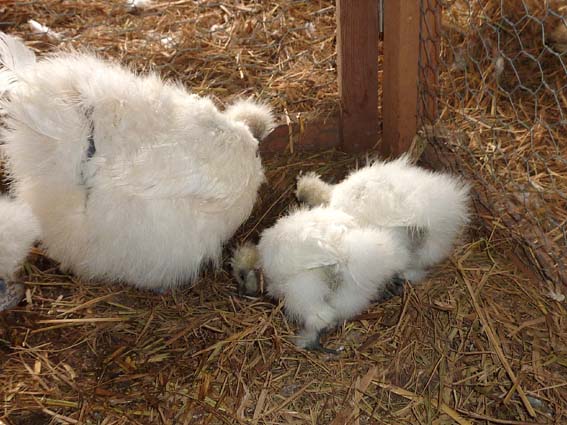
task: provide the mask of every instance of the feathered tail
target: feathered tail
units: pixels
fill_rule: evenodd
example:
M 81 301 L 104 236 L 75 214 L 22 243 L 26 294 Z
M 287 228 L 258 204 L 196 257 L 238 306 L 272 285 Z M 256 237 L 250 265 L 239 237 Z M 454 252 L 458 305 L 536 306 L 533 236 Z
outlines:
M 260 141 L 264 139 L 275 127 L 275 122 L 273 114 L 269 106 L 256 102 L 250 99 L 245 100 L 240 100 L 229 106 L 224 112 L 225 115 L 232 119 L 243 123 L 248 126 L 253 136 Z
M 0 31 L 0 94 L 6 92 L 12 84 L 16 82 L 26 68 L 34 65 L 36 61 L 36 57 L 33 51 L 26 46 L 21 40 L 17 38 L 4 33 Z

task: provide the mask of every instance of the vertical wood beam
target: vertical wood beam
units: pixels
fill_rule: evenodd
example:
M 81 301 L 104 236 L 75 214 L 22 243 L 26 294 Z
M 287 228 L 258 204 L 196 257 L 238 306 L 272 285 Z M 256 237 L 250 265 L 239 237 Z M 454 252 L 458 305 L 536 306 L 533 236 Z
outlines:
M 420 0 L 386 0 L 384 6 L 384 59 L 383 82 L 383 139 L 380 148 L 380 153 L 384 156 L 398 156 L 408 150 L 417 129 L 418 73 L 419 51 L 420 7 Z
M 419 77 L 421 90 L 418 108 L 420 121 L 417 125 L 430 124 L 434 124 L 438 117 L 439 75 L 440 35 L 441 16 L 442 6 L 438 0 L 422 0 L 421 13 L 421 27 L 420 36 L 421 40 L 420 61 L 420 72 Z
M 379 2 L 375 0 L 336 0 L 337 33 L 337 60 L 339 93 L 341 101 L 341 112 L 340 123 L 342 146 L 346 152 L 356 152 L 372 148 L 378 141 L 379 122 L 378 117 L 378 14 Z

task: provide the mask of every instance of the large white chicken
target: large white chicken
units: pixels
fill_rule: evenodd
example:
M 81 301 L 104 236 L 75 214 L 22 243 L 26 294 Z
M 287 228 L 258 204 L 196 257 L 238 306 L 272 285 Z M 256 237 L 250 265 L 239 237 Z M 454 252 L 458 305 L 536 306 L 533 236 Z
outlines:
M 299 177 L 296 193 L 298 200 L 311 206 L 326 205 L 343 211 L 353 216 L 360 225 L 387 227 L 393 229 L 411 251 L 411 260 L 407 268 L 399 277 L 414 282 L 418 282 L 425 277 L 429 267 L 445 259 L 450 253 L 457 237 L 468 220 L 469 186 L 459 179 L 448 174 L 431 172 L 411 164 L 406 156 L 387 162 L 377 161 L 370 165 L 352 173 L 341 183 L 332 185 L 322 181 L 318 175 L 311 173 Z
M 120 65 L 103 61 L 89 54 L 62 53 L 37 61 L 34 53 L 16 38 L 0 33 L 0 93 L 6 92 L 0 107 L 4 110 L 6 127 L 2 132 L 16 196 L 30 205 L 42 228 L 42 239 L 49 255 L 60 262 L 62 267 L 87 278 L 127 282 L 138 287 L 163 289 L 191 281 L 206 261 L 218 262 L 223 244 L 250 214 L 264 176 L 257 143 L 270 132 L 274 124 L 271 112 L 266 105 L 242 100 L 221 113 L 210 99 L 191 94 L 179 85 L 162 81 L 157 75 L 136 75 Z
M 24 291 L 24 285 L 15 281 L 18 269 L 28 254 L 33 244 L 40 236 L 40 227 L 29 206 L 16 200 L 12 200 L 5 196 L 0 196 L 0 312 L 16 305 L 22 298 Z
M 233 273 L 239 285 L 239 292 L 251 295 L 257 293 L 259 284 L 254 270 L 261 269 L 266 283 L 266 291 L 269 296 L 283 301 L 287 315 L 302 327 L 297 345 L 307 349 L 331 351 L 321 346 L 320 337 L 323 332 L 360 313 L 375 299 L 380 297 L 395 274 L 407 267 L 410 253 L 391 230 L 359 226 L 354 218 L 341 211 L 325 207 L 320 207 L 310 210 L 302 209 L 279 219 L 274 226 L 263 231 L 258 247 L 251 244 L 246 244 L 236 249 L 232 261 Z

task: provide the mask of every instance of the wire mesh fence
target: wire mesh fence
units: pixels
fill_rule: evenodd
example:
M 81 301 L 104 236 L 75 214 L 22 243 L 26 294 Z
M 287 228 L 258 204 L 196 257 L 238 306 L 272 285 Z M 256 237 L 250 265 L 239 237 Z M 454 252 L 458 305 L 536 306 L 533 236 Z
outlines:
M 450 156 L 454 168 L 475 182 L 478 202 L 492 229 L 501 230 L 516 240 L 525 260 L 538 271 L 549 284 L 567 283 L 565 260 L 567 256 L 567 1 L 517 0 L 421 0 L 420 101 L 419 122 L 424 138 L 445 162 Z

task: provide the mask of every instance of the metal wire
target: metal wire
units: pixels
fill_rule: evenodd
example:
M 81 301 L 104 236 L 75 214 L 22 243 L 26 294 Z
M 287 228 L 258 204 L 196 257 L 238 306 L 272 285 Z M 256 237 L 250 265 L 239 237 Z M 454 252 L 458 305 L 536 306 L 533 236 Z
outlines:
M 567 231 L 567 1 L 517 0 L 451 0 L 421 0 L 420 102 L 419 119 L 423 135 L 437 150 L 451 151 L 458 169 L 474 182 L 491 214 L 493 224 L 504 227 L 514 239 L 521 243 L 531 262 L 548 282 L 566 282 Z

